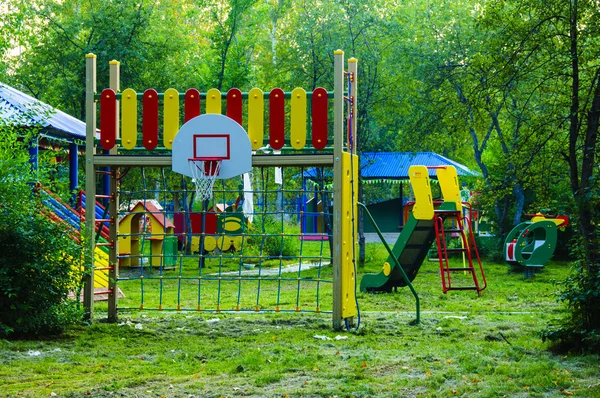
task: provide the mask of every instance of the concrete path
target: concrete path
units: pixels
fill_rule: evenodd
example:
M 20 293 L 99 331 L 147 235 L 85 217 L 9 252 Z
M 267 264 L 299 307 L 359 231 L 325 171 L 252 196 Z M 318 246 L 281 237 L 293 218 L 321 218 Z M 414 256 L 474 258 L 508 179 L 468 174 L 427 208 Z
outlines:
M 302 263 L 301 268 L 302 271 L 321 266 L 324 267 L 331 264 L 328 262 L 316 262 L 312 263 Z M 281 268 L 281 273 L 296 273 L 297 275 L 300 265 L 300 264 L 291 264 Z M 262 276 L 274 276 L 279 275 L 279 267 L 274 268 L 263 268 L 260 274 Z M 245 269 L 240 272 L 242 276 L 259 276 L 259 267 L 254 268 L 249 270 Z M 222 272 L 221 275 L 238 275 L 240 271 L 231 271 L 229 272 Z M 208 275 L 214 276 L 219 274 L 213 273 Z

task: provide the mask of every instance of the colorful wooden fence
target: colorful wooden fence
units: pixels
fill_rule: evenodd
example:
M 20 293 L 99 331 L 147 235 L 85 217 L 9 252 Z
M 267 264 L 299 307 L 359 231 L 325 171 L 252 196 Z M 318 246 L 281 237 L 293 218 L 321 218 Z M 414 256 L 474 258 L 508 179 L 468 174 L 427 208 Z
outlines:
M 164 93 L 159 93 L 152 89 L 139 93 L 129 88 L 118 94 L 113 89 L 108 88 L 103 90 L 99 97 L 100 111 L 100 144 L 104 150 L 112 150 L 118 142 L 119 122 L 118 104 L 120 100 L 120 125 L 121 147 L 127 151 L 138 147 L 139 137 L 138 114 L 138 100 L 141 100 L 142 115 L 141 120 L 141 145 L 147 150 L 154 150 L 158 148 L 161 141 L 164 148 L 171 150 L 173 140 L 181 124 L 201 114 L 202 109 L 209 114 L 221 114 L 224 101 L 226 109 L 225 114 L 236 121 L 247 130 L 254 151 L 268 144 L 272 149 L 281 150 L 287 142 L 295 150 L 301 150 L 307 147 L 309 119 L 311 130 L 310 149 L 321 150 L 328 145 L 329 98 L 334 96 L 323 88 L 307 93 L 303 88 L 296 88 L 289 94 L 278 88 L 266 93 L 256 87 L 245 94 L 235 87 L 224 94 L 215 88 L 201 94 L 197 89 L 192 88 L 183 93 L 171 88 Z M 268 109 L 268 132 L 265 129 L 265 109 Z M 286 134 L 286 116 L 289 123 L 289 133 Z M 245 121 L 243 112 L 246 105 L 247 111 Z M 162 106 L 162 127 L 159 121 Z M 180 99 L 183 103 L 183 112 L 180 108 Z M 286 115 L 286 103 L 290 114 Z M 268 108 L 264 105 L 268 99 Z M 268 133 L 268 142 L 264 139 Z

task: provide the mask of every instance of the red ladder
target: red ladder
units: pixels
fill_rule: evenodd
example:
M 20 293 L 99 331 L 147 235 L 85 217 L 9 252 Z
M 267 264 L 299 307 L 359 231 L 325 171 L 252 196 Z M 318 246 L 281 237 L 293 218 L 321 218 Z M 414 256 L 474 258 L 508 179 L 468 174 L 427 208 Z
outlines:
M 434 222 L 443 293 L 445 293 L 450 290 L 476 290 L 479 296 L 487 286 L 485 275 L 471 228 L 465 231 L 465 225 L 470 225 L 469 219 L 463 216 L 462 211 L 448 210 L 435 210 L 435 215 Z M 451 272 L 461 272 L 471 274 L 473 281 L 473 285 L 469 286 L 452 286 Z M 448 260 L 448 253 L 458 253 L 462 253 L 466 258 L 467 262 L 466 266 L 460 267 L 450 267 Z M 457 234 L 461 242 L 461 247 L 453 248 L 448 248 L 447 242 L 448 234 Z M 473 263 L 473 255 L 475 256 L 478 266 L 478 272 Z M 455 225 L 446 226 L 446 221 L 455 222 Z M 483 282 L 483 286 L 480 286 L 477 273 Z

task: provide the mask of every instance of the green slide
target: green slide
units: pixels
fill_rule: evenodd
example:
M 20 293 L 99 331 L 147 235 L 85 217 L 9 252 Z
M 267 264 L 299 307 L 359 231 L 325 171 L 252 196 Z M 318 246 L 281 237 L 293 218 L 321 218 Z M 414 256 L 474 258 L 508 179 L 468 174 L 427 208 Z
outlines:
M 393 254 L 397 258 L 409 280 L 412 282 L 416 276 L 435 238 L 434 220 L 418 220 L 411 214 L 392 250 Z M 407 285 L 398 268 L 395 264 L 394 259 L 390 256 L 384 264 L 383 270 L 377 274 L 366 274 L 361 281 L 360 288 L 361 291 L 375 292 L 389 292 L 395 287 L 403 287 Z

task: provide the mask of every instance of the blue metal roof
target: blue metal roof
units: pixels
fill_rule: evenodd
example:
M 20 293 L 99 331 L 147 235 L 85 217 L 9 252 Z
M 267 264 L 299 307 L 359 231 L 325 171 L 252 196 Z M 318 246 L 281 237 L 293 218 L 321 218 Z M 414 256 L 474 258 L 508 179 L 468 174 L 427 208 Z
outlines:
M 409 179 L 408 170 L 411 165 L 438 166 L 455 166 L 457 171 L 457 176 L 479 176 L 480 174 L 459 163 L 433 152 L 364 152 L 360 154 L 361 175 L 363 180 L 383 179 L 394 180 Z M 316 178 L 316 168 L 311 168 L 304 171 L 304 177 Z M 437 178 L 435 169 L 430 169 L 429 174 L 431 178 Z M 332 171 L 326 170 L 325 175 L 330 176 Z
M 480 174 L 459 163 L 445 157 L 434 152 L 364 152 L 360 155 L 361 173 L 363 179 L 408 179 L 408 170 L 411 165 L 438 166 L 455 166 L 458 176 L 479 176 Z M 430 177 L 435 178 L 436 174 L 435 169 L 430 169 L 429 172 Z
M 42 135 L 53 138 L 65 139 L 71 141 L 74 139 L 81 140 L 85 140 L 86 134 L 86 128 L 85 123 L 28 95 L 5 84 L 0 83 L 0 122 L 11 125 L 29 127 L 38 126 L 42 126 Z

